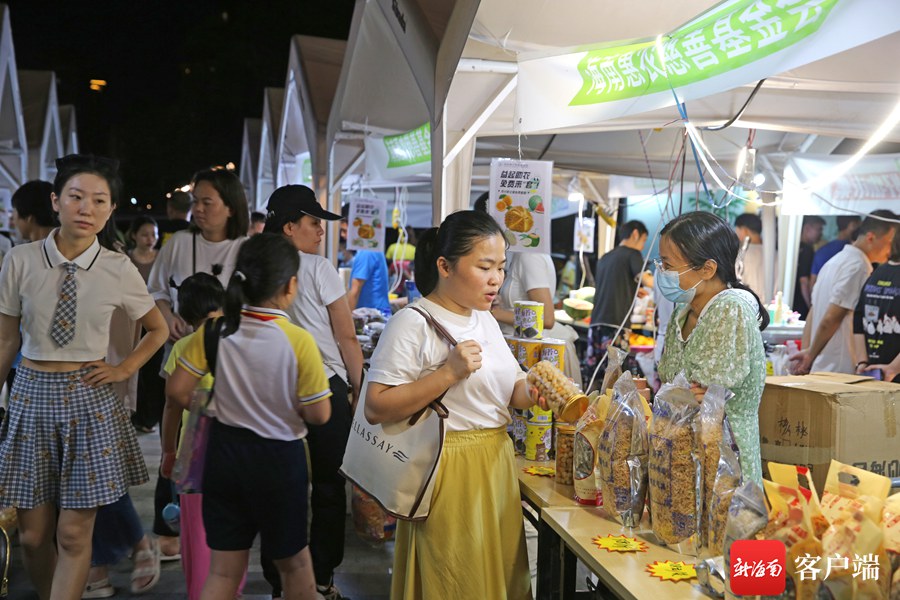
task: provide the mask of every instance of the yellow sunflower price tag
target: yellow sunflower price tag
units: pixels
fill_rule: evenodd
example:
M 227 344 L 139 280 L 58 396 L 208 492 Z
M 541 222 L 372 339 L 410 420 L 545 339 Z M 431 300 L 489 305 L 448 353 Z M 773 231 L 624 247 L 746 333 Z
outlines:
M 555 467 L 535 466 L 530 466 L 522 469 L 527 474 L 536 476 L 555 477 Z
M 606 550 L 609 552 L 646 552 L 648 548 L 646 543 L 635 538 L 630 538 L 623 535 L 615 536 L 610 534 L 605 537 L 597 536 L 591 540 L 598 548 Z
M 668 561 L 662 562 L 656 561 L 647 566 L 647 571 L 652 576 L 660 578 L 663 581 L 679 581 L 688 580 L 696 578 L 696 573 L 694 564 L 688 564 L 681 561 Z

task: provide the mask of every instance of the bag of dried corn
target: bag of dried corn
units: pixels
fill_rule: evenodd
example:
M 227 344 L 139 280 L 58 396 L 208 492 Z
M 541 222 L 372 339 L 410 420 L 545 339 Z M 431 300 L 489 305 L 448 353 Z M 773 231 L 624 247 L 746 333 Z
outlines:
M 672 384 L 664 384 L 655 398 L 649 430 L 649 487 L 650 511 L 653 533 L 664 543 L 685 554 L 696 555 L 699 547 L 700 518 L 702 513 L 702 488 L 703 460 L 700 439 L 700 407 L 691 391 L 688 382 L 679 375 Z
M 598 444 L 598 456 L 595 475 L 598 479 L 606 514 L 627 527 L 636 527 L 640 523 L 645 503 L 648 473 L 648 438 L 647 425 L 640 396 L 630 374 L 626 371 L 614 385 L 614 392 Z
M 722 554 L 722 549 L 725 523 L 732 494 L 742 481 L 739 464 L 736 471 L 731 456 L 738 457 L 733 452 L 724 465 L 720 465 L 720 445 L 724 445 L 729 451 L 733 448 L 730 439 L 727 443 L 723 438 L 726 402 L 734 395 L 728 389 L 718 385 L 710 385 L 700 406 L 700 421 L 703 468 L 703 517 L 700 524 L 701 542 L 703 546 L 710 547 L 714 555 Z M 717 496 L 714 491 L 718 482 L 718 490 L 726 495 Z M 713 547 L 710 538 L 715 538 Z M 719 478 L 720 469 L 722 473 Z

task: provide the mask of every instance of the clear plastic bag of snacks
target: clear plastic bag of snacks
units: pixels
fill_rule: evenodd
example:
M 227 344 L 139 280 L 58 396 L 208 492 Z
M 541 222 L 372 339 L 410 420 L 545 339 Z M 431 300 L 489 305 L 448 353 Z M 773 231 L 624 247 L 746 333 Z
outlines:
M 630 373 L 625 372 L 614 385 L 614 393 L 599 441 L 597 464 L 595 472 L 599 483 L 605 509 L 608 515 L 627 527 L 637 527 L 642 517 L 646 498 L 648 475 L 648 428 L 642 402 Z
M 700 407 L 683 376 L 678 376 L 672 384 L 665 384 L 657 395 L 649 428 L 649 486 L 650 512 L 653 532 L 663 542 L 686 554 L 696 555 L 699 546 L 700 524 L 702 512 L 702 453 L 700 441 Z
M 545 398 L 551 410 L 562 421 L 570 423 L 576 422 L 586 410 L 589 402 L 588 397 L 558 369 L 547 361 L 540 361 L 528 371 L 527 380 L 529 385 L 537 388 L 541 396 Z
M 602 384 L 599 389 L 602 394 L 612 388 L 622 374 L 622 366 L 628 354 L 622 349 L 610 344 L 607 350 L 608 355 L 607 364 Z

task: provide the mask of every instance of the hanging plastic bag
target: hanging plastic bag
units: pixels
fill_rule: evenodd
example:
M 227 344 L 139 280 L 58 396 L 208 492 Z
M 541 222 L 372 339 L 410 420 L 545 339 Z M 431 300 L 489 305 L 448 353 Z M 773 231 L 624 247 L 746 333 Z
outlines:
M 601 387 L 599 389 L 602 394 L 613 388 L 615 384 L 622 375 L 622 366 L 627 356 L 627 352 L 610 343 L 607 350 L 608 355 L 607 364 Z
M 625 372 L 614 385 L 614 393 L 598 444 L 598 457 L 595 475 L 598 479 L 606 513 L 626 527 L 637 527 L 642 517 L 647 493 L 649 444 L 646 419 L 641 398 L 629 372 Z
M 700 524 L 702 513 L 702 491 L 703 459 L 700 438 L 700 408 L 685 378 L 679 375 L 673 383 L 664 385 L 655 398 L 649 430 L 649 485 L 650 511 L 653 533 L 664 543 L 679 552 L 696 556 L 700 545 Z

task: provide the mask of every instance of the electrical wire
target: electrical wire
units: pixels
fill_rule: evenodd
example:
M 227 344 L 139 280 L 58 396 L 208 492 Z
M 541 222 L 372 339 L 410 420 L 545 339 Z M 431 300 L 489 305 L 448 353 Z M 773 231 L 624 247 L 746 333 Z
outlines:
M 758 82 L 745 102 L 735 115 L 724 124 L 717 126 L 708 126 L 703 128 L 704 130 L 711 131 L 720 131 L 729 127 L 737 121 L 743 114 L 763 84 L 766 80 L 766 77 L 758 81 Z

